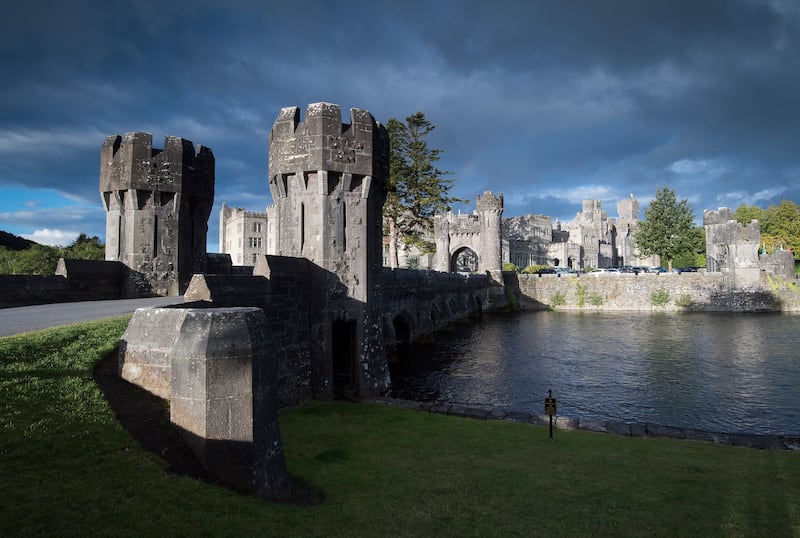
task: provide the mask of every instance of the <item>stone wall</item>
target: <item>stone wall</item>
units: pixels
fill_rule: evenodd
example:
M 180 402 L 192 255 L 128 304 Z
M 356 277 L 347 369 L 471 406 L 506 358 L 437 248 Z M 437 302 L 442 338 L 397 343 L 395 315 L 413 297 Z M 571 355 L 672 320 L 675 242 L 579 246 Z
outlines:
M 0 297 L 0 308 L 6 308 L 57 302 L 69 302 L 83 300 L 84 293 L 71 288 L 64 277 L 53 275 L 0 275 L 0 287 L 3 291 Z
M 272 352 L 278 366 L 277 372 L 279 393 L 278 398 L 280 406 L 292 405 L 313 398 L 311 347 L 312 346 L 311 319 L 312 284 L 311 265 L 307 259 L 275 256 L 261 256 L 257 262 L 254 271 L 258 274 L 269 278 L 270 286 L 269 306 L 264 309 L 271 328 L 274 345 Z
M 727 312 L 800 311 L 800 295 L 795 284 L 750 290 L 739 289 L 728 275 L 707 272 L 675 274 L 630 274 L 593 276 L 585 275 L 517 275 L 505 273 L 509 278 L 517 281 L 519 286 L 519 301 L 521 309 L 536 310 L 554 308 L 558 310 L 589 311 L 706 311 Z
M 704 226 L 706 234 L 706 266 L 709 271 L 727 273 L 735 276 L 738 288 L 757 288 L 760 283 L 759 248 L 761 243 L 760 224 L 756 219 L 749 224 L 743 225 L 734 220 L 732 211 L 727 208 L 720 208 L 716 211 L 704 210 Z
M 0 308 L 7 308 L 41 304 L 45 304 L 97 300 L 108 300 L 128 298 L 148 297 L 152 296 L 149 286 L 140 276 L 120 262 L 106 261 L 65 259 L 61 258 L 58 263 L 55 275 L 0 275 L 0 289 L 4 290 L 0 298 Z

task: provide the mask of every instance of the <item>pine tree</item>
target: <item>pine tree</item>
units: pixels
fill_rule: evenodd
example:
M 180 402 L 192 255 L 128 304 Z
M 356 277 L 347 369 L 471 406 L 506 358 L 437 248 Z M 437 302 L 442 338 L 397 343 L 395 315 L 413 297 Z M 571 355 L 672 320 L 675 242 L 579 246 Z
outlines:
M 420 111 L 407 117 L 405 123 L 392 117 L 386 124 L 390 139 L 390 170 L 384 214 L 386 233 L 389 238 L 389 267 L 398 267 L 397 249 L 399 239 L 406 247 L 415 246 L 423 252 L 432 252 L 435 246 L 429 239 L 432 228 L 432 218 L 435 214 L 449 211 L 452 203 L 464 200 L 448 195 L 455 179 L 443 177 L 451 173 L 439 170 L 435 163 L 440 159 L 442 150 L 428 148 L 426 137 L 435 127 Z
M 638 224 L 634 239 L 637 246 L 644 257 L 655 253 L 668 262 L 668 269 L 671 273 L 673 260 L 677 255 L 691 251 L 696 248 L 696 241 L 697 235 L 694 228 L 694 212 L 686 199 L 678 201 L 675 192 L 665 186 L 656 192 L 655 197 L 644 212 L 644 220 Z

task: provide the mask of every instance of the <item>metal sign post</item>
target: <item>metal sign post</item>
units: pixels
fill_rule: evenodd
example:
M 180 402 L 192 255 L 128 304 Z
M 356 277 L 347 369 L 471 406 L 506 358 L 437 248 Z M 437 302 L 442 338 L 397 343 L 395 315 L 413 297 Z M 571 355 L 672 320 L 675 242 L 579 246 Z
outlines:
M 548 392 L 548 397 L 544 401 L 545 413 L 549 415 L 549 434 L 550 440 L 553 440 L 553 417 L 557 412 L 557 404 L 556 399 L 552 397 L 552 388 Z

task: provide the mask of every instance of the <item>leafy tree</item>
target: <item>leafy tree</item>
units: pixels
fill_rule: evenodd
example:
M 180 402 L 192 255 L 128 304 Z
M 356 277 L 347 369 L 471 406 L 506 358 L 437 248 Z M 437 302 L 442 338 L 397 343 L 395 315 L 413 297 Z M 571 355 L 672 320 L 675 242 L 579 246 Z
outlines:
M 387 197 L 383 212 L 389 243 L 389 267 L 398 267 L 397 249 L 399 239 L 406 247 L 415 246 L 423 252 L 432 252 L 436 247 L 429 239 L 432 228 L 432 218 L 435 214 L 449 211 L 451 203 L 463 200 L 448 195 L 455 179 L 443 177 L 451 173 L 437 169 L 436 163 L 440 158 L 442 150 L 429 148 L 426 138 L 435 127 L 420 111 L 407 117 L 405 122 L 392 118 L 386 123 L 390 139 L 390 173 L 387 188 Z
M 60 254 L 59 249 L 44 245 L 36 244 L 25 250 L 16 251 L 11 262 L 11 274 L 46 275 L 50 275 L 54 274 Z
M 749 206 L 742 204 L 736 211 L 734 217 L 740 223 L 747 224 L 754 219 L 760 222 L 762 241 L 768 248 L 777 247 L 791 248 L 794 253 L 796 264 L 800 257 L 800 206 L 792 201 L 783 200 L 777 205 L 771 205 L 766 209 L 762 209 L 755 206 Z
M 750 224 L 751 220 L 758 220 L 759 222 L 763 222 L 765 213 L 761 208 L 754 206 L 747 206 L 746 204 L 742 203 L 737 209 L 734 215 L 735 220 L 744 225 Z
M 62 257 L 70 258 L 94 260 L 101 260 L 105 259 L 105 247 L 101 240 L 96 236 L 89 237 L 86 233 L 81 233 L 70 246 L 65 249 Z
M 677 254 L 673 260 L 673 264 L 678 267 L 705 267 L 706 261 L 706 245 L 705 230 L 703 226 L 696 226 L 693 228 L 694 238 L 694 245 L 690 250 Z
M 672 271 L 673 258 L 682 253 L 689 252 L 696 248 L 697 235 L 694 224 L 694 212 L 686 199 L 678 201 L 675 192 L 665 186 L 656 192 L 655 198 L 644 211 L 644 220 L 640 222 L 635 234 L 634 241 L 644 257 L 655 253 L 668 262 L 668 270 Z
M 20 250 L 13 250 L 4 246 L 0 246 L 0 274 L 53 275 L 55 272 L 59 258 L 69 258 L 99 260 L 103 260 L 105 256 L 104 243 L 96 236 L 89 237 L 86 233 L 82 233 L 67 247 L 53 247 L 32 242 L 30 247 Z

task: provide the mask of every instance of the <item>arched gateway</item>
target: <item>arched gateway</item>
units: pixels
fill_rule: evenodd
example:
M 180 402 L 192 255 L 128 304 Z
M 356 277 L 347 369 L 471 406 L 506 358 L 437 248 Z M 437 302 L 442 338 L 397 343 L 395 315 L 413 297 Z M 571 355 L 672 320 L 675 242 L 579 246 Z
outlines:
M 450 213 L 434 216 L 434 238 L 436 245 L 433 267 L 437 271 L 456 272 L 480 272 L 500 270 L 502 265 L 501 238 L 501 219 L 504 207 L 502 194 L 496 196 L 488 191 L 476 198 L 476 210 L 471 214 L 463 215 Z

